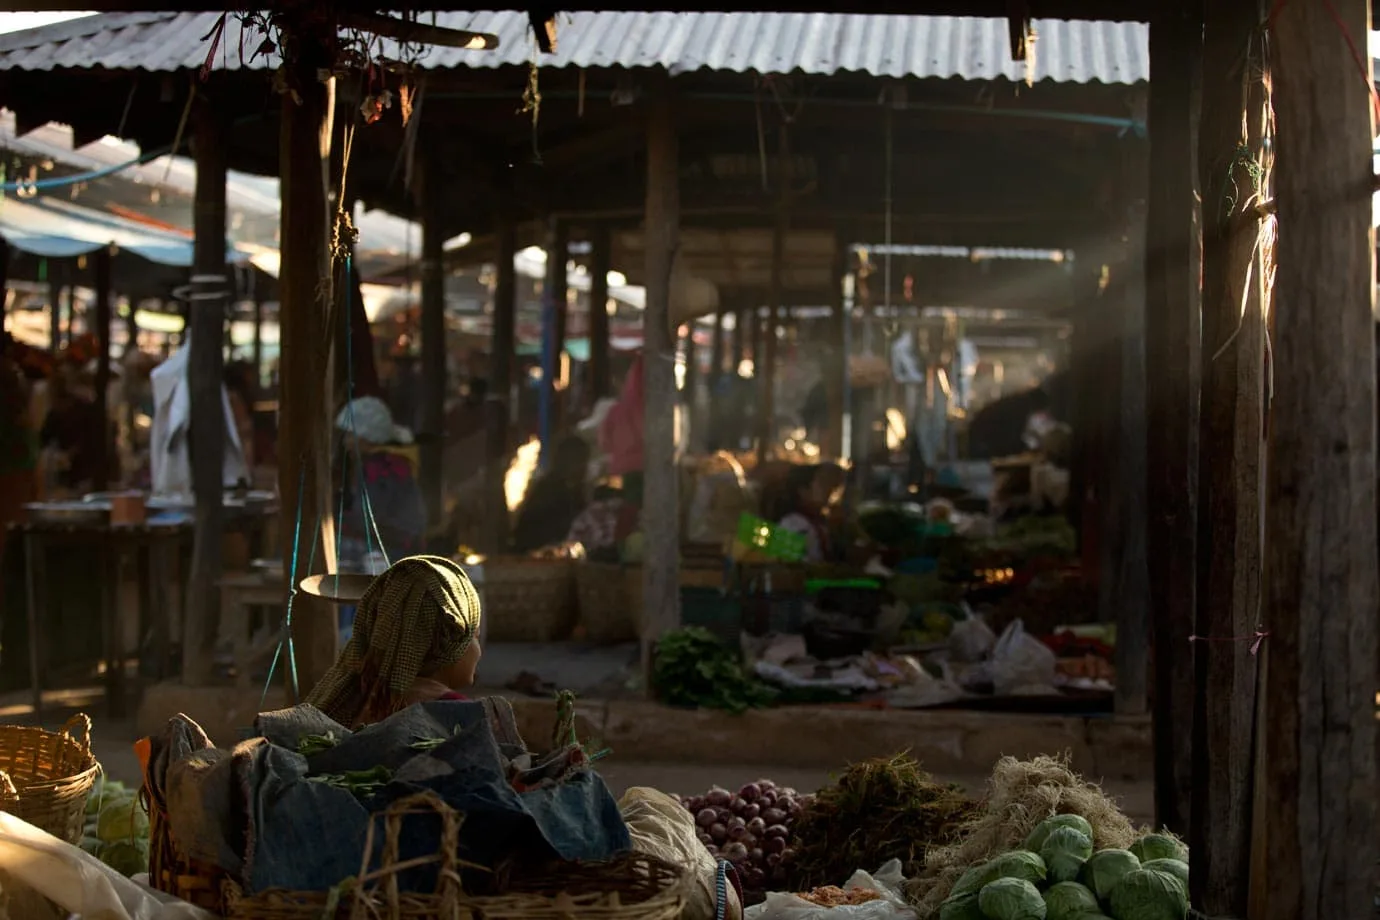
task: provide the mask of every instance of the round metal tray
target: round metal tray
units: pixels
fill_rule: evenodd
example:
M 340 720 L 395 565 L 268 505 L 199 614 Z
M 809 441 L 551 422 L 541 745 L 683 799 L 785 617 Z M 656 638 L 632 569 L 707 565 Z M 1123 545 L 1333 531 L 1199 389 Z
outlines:
M 353 604 L 359 601 L 374 580 L 374 576 L 349 573 L 312 575 L 300 582 L 300 587 L 304 592 L 331 602 L 344 605 Z

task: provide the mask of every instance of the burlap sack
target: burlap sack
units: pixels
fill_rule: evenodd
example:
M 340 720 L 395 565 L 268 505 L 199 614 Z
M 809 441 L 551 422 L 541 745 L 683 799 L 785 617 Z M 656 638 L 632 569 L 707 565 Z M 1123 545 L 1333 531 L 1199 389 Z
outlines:
M 692 816 L 676 799 L 656 789 L 644 787 L 634 787 L 627 790 L 619 803 L 620 812 L 628 826 L 635 850 L 683 867 L 692 874 L 692 882 L 682 920 L 713 920 L 716 916 L 716 883 L 717 863 L 699 839 Z M 729 884 L 725 920 L 741 920 L 742 908 L 734 887 Z

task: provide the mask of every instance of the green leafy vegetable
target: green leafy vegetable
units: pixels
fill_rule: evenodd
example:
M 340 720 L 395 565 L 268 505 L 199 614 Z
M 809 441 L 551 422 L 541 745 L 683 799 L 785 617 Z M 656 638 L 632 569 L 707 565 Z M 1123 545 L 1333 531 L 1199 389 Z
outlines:
M 1142 869 L 1166 872 L 1176 877 L 1187 887 L 1189 880 L 1189 867 L 1187 863 L 1177 859 L 1161 858 L 1163 859 L 1154 859 L 1143 863 Z
M 348 771 L 337 774 L 323 774 L 307 777 L 311 781 L 346 789 L 359 798 L 379 791 L 391 781 L 392 773 L 386 766 L 378 765 L 368 770 L 358 771 Z
M 1106 901 L 1115 887 L 1127 873 L 1142 868 L 1139 859 L 1131 852 L 1121 849 L 1106 849 L 1094 853 L 1084 865 L 1079 880 L 1101 900 Z
M 737 713 L 766 706 L 776 701 L 778 694 L 771 687 L 744 672 L 737 650 L 729 649 L 704 628 L 691 627 L 668 633 L 658 642 L 652 674 L 653 688 L 658 698 L 669 705 L 716 709 Z
M 1051 886 L 1043 895 L 1047 910 L 1047 920 L 1080 920 L 1086 914 L 1096 914 L 1100 912 L 1100 906 L 1097 898 L 1091 890 L 1079 883 L 1064 881 Z
M 1085 862 L 1092 853 L 1092 842 L 1090 837 L 1074 827 L 1057 827 L 1049 834 L 1040 852 L 1041 857 L 1047 867 L 1049 880 L 1053 882 L 1069 882 L 1077 878 Z
M 1174 859 L 1186 863 L 1188 859 L 1188 850 L 1180 841 L 1173 837 L 1165 834 L 1150 834 L 1137 841 L 1130 847 L 1130 851 L 1138 857 L 1142 863 L 1159 859 Z
M 1037 854 L 1026 851 L 1014 851 L 996 857 L 986 863 L 968 870 L 952 888 L 951 896 L 960 896 L 976 892 L 995 880 L 1009 878 L 1038 883 L 1045 881 L 1047 874 L 1046 866 Z
M 1014 878 L 1004 878 L 993 881 L 984 887 L 977 898 L 982 915 L 990 920 L 1046 920 L 1047 912 L 1046 904 L 1037 888 L 1028 881 Z
M 1183 920 L 1188 911 L 1188 897 L 1186 887 L 1178 878 L 1165 872 L 1141 869 L 1128 872 L 1112 891 L 1110 899 L 1111 913 L 1118 920 Z
M 333 748 L 339 744 L 341 739 L 337 738 L 334 732 L 329 731 L 323 734 L 310 734 L 302 736 L 297 747 L 297 752 L 304 756 L 311 756 Z
M 986 920 L 979 907 L 977 893 L 971 893 L 959 896 L 951 896 L 941 904 L 937 920 Z
M 1068 827 L 1079 831 L 1091 840 L 1094 836 L 1092 828 L 1088 821 L 1078 814 L 1059 814 L 1050 817 L 1041 822 L 1028 836 L 1023 848 L 1029 851 L 1038 853 L 1042 850 L 1047 839 L 1056 829 Z

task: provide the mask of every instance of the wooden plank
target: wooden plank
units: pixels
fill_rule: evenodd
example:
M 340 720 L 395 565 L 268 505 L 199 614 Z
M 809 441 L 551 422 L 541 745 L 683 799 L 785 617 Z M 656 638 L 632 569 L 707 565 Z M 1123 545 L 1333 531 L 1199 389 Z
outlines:
M 674 413 L 677 396 L 674 367 L 676 333 L 670 321 L 671 276 L 679 241 L 679 178 L 674 103 L 668 80 L 658 79 L 649 95 L 646 113 L 648 136 L 645 235 L 646 306 L 644 312 L 644 507 L 659 511 L 645 516 L 645 552 L 643 568 L 642 672 L 649 678 L 654 644 L 664 635 L 680 626 L 679 557 L 679 475 L 675 464 Z
M 1197 460 L 1201 322 L 1199 212 L 1197 201 L 1198 95 L 1201 89 L 1203 0 L 1177 0 L 1164 4 L 1150 27 L 1151 81 L 1148 112 L 1151 145 L 1146 252 L 1147 278 L 1146 322 L 1148 519 L 1147 547 L 1152 645 L 1156 824 L 1186 837 L 1190 831 L 1191 749 L 1183 727 L 1192 724 L 1193 657 L 1189 640 L 1194 628 Z
M 1264 920 L 1327 920 L 1368 917 L 1374 910 L 1376 791 L 1375 703 L 1377 646 L 1376 413 L 1373 300 L 1375 244 L 1371 207 L 1373 118 L 1366 40 L 1370 27 L 1366 0 L 1280 4 L 1271 36 L 1278 215 L 1278 311 L 1273 318 L 1273 374 L 1267 496 L 1264 616 L 1270 650 L 1266 779 L 1270 804 Z
M 316 77 L 321 45 L 302 34 L 297 65 L 288 73 L 300 102 L 291 94 L 282 94 L 280 185 L 281 207 L 281 268 L 279 277 L 281 353 L 279 448 L 280 540 L 285 574 L 296 569 L 298 582 L 309 574 L 308 563 L 315 556 L 317 570 L 330 570 L 325 555 L 334 548 L 330 539 L 315 540 L 318 522 L 330 523 L 329 428 L 325 381 L 330 380 L 330 285 L 322 282 L 332 277 L 329 249 L 328 178 L 334 107 L 334 79 L 323 83 Z M 333 607 L 300 592 L 292 602 L 294 642 L 302 692 L 309 691 L 334 661 L 338 634 Z
M 445 310 L 445 278 L 441 200 L 438 188 L 442 180 L 441 164 L 432 145 L 433 137 L 422 135 L 421 178 L 417 191 L 422 225 L 420 330 L 421 334 L 421 404 L 419 441 L 420 455 L 420 482 L 430 527 L 437 527 L 443 516 L 444 472 L 443 468 L 445 403 L 448 386 Z
M 591 285 L 589 297 L 590 377 L 589 405 L 612 395 L 610 329 L 607 302 L 609 297 L 608 274 L 611 269 L 611 235 L 607 225 L 595 225 L 590 234 L 591 249 L 589 266 Z
M 1259 621 L 1261 565 L 1260 494 L 1263 425 L 1264 339 L 1262 287 L 1254 261 L 1258 225 L 1253 215 L 1266 108 L 1260 51 L 1261 9 L 1256 0 L 1206 4 L 1202 71 L 1199 170 L 1203 204 L 1201 421 L 1198 462 L 1198 565 L 1194 632 L 1209 641 L 1194 643 L 1194 717 L 1192 725 L 1191 876 L 1194 907 L 1210 916 L 1246 916 L 1251 842 L 1251 792 L 1257 661 L 1235 637 L 1250 636 Z
M 223 359 L 222 336 L 229 283 L 225 261 L 227 212 L 226 195 L 228 137 L 225 123 L 216 110 L 215 99 L 203 92 L 193 102 L 193 151 L 196 163 L 196 183 L 194 193 L 194 283 L 190 311 L 191 354 L 187 374 L 192 419 L 191 456 L 196 513 L 188 596 L 196 599 L 184 616 L 183 679 L 191 685 L 206 685 L 214 679 L 214 655 L 220 620 L 220 592 L 215 588 L 221 576 L 224 529 L 223 490 L 223 460 L 226 436 L 222 398 Z

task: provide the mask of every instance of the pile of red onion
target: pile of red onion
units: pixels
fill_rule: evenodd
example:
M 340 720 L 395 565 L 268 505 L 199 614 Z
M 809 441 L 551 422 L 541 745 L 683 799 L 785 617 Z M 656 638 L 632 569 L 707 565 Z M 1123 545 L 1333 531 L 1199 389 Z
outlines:
M 727 860 L 735 865 L 746 894 L 766 891 L 772 885 L 785 883 L 787 876 L 786 870 L 793 857 L 789 845 L 792 824 L 812 797 L 799 795 L 791 787 L 779 787 L 770 780 L 763 779 L 743 786 L 736 794 L 716 786 L 702 796 L 681 798 L 681 803 L 694 815 L 701 841 L 713 856 Z

